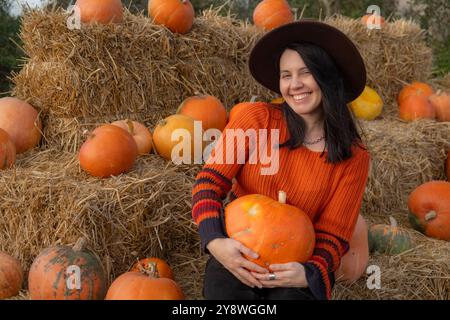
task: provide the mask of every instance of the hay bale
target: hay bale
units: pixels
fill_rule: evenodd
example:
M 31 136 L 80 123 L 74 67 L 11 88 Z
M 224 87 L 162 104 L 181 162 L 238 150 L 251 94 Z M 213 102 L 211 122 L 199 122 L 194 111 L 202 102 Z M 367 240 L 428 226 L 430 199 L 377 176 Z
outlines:
M 380 29 L 374 29 L 370 30 L 358 20 L 353 19 L 339 15 L 325 18 L 325 22 L 343 31 L 355 43 L 363 58 L 366 66 L 368 79 L 367 84 L 376 90 L 381 96 L 385 104 L 383 115 L 397 114 L 396 98 L 401 88 L 407 83 L 414 81 L 427 81 L 431 78 L 432 66 L 432 50 L 425 43 L 425 30 L 421 29 L 419 25 L 411 21 L 400 19 L 386 24 Z
M 386 120 L 366 121 L 360 121 L 364 141 L 371 155 L 372 161 L 366 191 L 364 197 L 362 210 L 367 216 L 376 215 L 385 216 L 391 214 L 397 210 L 406 208 L 407 200 L 410 193 L 419 185 L 432 180 L 445 180 L 444 164 L 446 157 L 446 150 L 450 150 L 450 122 L 437 122 L 430 120 L 421 120 L 408 123 L 395 119 L 384 119 Z
M 86 139 L 88 134 L 100 125 L 118 120 L 128 119 L 137 121 L 143 123 L 152 132 L 158 121 L 170 115 L 172 113 L 161 111 L 158 107 L 154 107 L 156 112 L 148 113 L 133 113 L 121 114 L 98 117 L 83 117 L 61 118 L 54 116 L 51 114 L 44 117 L 43 137 L 41 145 L 42 149 L 52 148 L 67 152 L 77 153 L 81 145 Z
M 188 245 L 192 242 L 189 235 L 196 232 L 194 224 L 190 218 L 190 207 L 192 183 L 197 170 L 196 166 L 175 166 L 155 155 L 140 157 L 131 172 L 125 175 L 100 180 L 81 172 L 75 155 L 48 150 L 22 157 L 13 169 L 3 171 L 1 176 L 0 207 L 0 250 L 4 250 L 19 258 L 27 271 L 32 261 L 43 248 L 56 244 L 73 244 L 79 236 L 84 236 L 88 239 L 90 247 L 100 256 L 111 280 L 128 269 L 136 259 L 146 256 L 158 256 L 164 258 L 175 248 L 180 246 L 176 239 Z
M 24 16 L 21 33 L 25 51 L 29 58 L 21 71 L 13 76 L 14 88 L 13 95 L 28 101 L 38 109 L 51 112 L 58 117 L 96 117 L 128 112 L 154 112 L 154 105 L 173 112 L 184 99 L 199 92 L 216 96 L 228 107 L 256 95 L 269 99 L 271 95 L 249 76 L 247 64 L 248 55 L 259 34 L 253 26 L 248 26 L 230 17 L 220 17 L 217 11 L 208 11 L 196 19 L 192 31 L 186 35 L 174 34 L 163 26 L 153 25 L 148 17 L 126 13 L 124 23 L 105 25 L 83 25 L 81 30 L 69 30 L 66 26 L 66 14 L 61 10 L 51 11 L 31 11 Z

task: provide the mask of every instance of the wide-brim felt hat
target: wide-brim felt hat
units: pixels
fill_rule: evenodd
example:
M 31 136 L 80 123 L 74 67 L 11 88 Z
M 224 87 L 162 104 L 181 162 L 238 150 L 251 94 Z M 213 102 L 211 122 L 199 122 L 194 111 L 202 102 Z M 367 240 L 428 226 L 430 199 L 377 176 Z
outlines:
M 279 58 L 282 51 L 290 44 L 296 42 L 308 42 L 316 45 L 324 49 L 333 60 L 343 76 L 346 102 L 352 101 L 358 97 L 364 89 L 366 82 L 366 71 L 364 62 L 358 50 L 352 41 L 342 32 L 336 28 L 325 23 L 310 19 L 302 19 L 302 20 L 283 25 L 266 33 L 255 45 L 250 54 L 249 61 L 249 68 L 252 75 L 260 84 L 273 91 L 280 94 L 279 83 L 280 76 L 275 59 Z

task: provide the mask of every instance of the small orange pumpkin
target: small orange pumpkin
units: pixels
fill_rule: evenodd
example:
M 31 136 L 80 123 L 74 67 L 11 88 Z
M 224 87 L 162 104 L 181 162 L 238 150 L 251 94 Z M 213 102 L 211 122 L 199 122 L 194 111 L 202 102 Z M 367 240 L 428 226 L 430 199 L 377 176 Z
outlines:
M 129 171 L 133 166 L 138 153 L 136 142 L 133 138 L 126 130 L 114 125 L 107 124 L 96 128 L 89 136 L 80 149 L 78 156 L 81 168 L 93 176 L 103 178 L 108 177 Z
M 119 127 L 125 130 L 132 136 L 136 143 L 139 155 L 149 154 L 152 149 L 152 136 L 150 130 L 143 124 L 139 122 L 126 119 L 127 120 L 121 120 L 110 123 Z
M 399 117 L 406 121 L 412 121 L 420 119 L 435 119 L 435 111 L 434 109 L 428 100 L 428 98 L 422 95 L 410 95 L 403 99 L 399 107 Z
M 193 119 L 198 121 L 202 121 L 203 130 L 213 129 L 217 129 L 221 131 L 225 128 L 227 121 L 227 115 L 226 110 L 223 104 L 216 97 L 208 95 L 199 95 L 191 97 L 184 100 L 178 108 L 177 113 L 192 117 Z
M 190 149 L 190 161 L 202 161 L 196 158 L 195 149 L 195 136 L 194 127 L 195 129 L 194 119 L 188 116 L 180 114 L 174 114 L 158 122 L 153 133 L 153 140 L 156 152 L 167 160 L 171 160 L 177 163 L 180 160 L 184 158 L 184 152 Z M 172 135 L 177 133 L 180 134 L 179 138 L 172 142 Z M 172 160 L 172 150 L 176 147 L 174 146 L 183 147 L 174 151 L 174 157 Z M 203 151 L 203 141 L 197 141 L 200 145 L 200 151 Z M 187 130 L 185 131 L 175 132 L 179 129 Z M 198 138 L 201 138 L 203 134 L 201 131 Z M 185 133 L 190 136 L 184 136 Z M 199 157 L 203 156 L 200 153 Z
M 375 25 L 377 22 L 377 18 L 375 14 L 365 14 L 361 19 L 361 23 L 364 25 L 369 26 L 371 23 L 371 25 Z M 380 27 L 383 27 L 385 24 L 385 20 L 383 16 L 380 16 Z
M 148 7 L 149 16 L 152 17 L 155 24 L 163 25 L 173 32 L 176 33 L 184 34 L 190 31 L 194 22 L 195 14 L 194 8 L 189 0 L 149 0 Z
M 335 275 L 336 281 L 349 282 L 354 282 L 360 278 L 365 272 L 367 265 L 369 256 L 368 233 L 368 227 L 364 218 L 359 214 L 357 221 L 352 237 L 349 243 L 349 250 L 341 259 L 340 267 L 336 270 Z
M 0 300 L 9 298 L 17 295 L 21 289 L 24 277 L 23 270 L 19 261 L 15 258 L 5 253 L 0 251 Z
M 450 182 L 444 181 L 430 181 L 419 186 L 410 194 L 408 200 L 409 216 L 409 220 L 412 226 L 417 230 L 432 238 L 446 240 L 450 240 Z
M 255 25 L 267 31 L 269 31 L 283 25 L 294 21 L 294 17 L 292 13 L 291 8 L 286 0 L 263 0 L 258 4 L 254 10 L 253 17 L 253 21 Z
M 14 144 L 10 138 L 7 132 L 0 128 L 0 169 L 10 168 L 14 165 L 16 158 L 16 149 Z
M 23 153 L 37 145 L 41 138 L 42 127 L 37 110 L 35 109 L 28 103 L 19 99 L 10 97 L 0 98 L 0 127 L 8 133 L 15 145 L 17 154 Z
M 96 255 L 85 249 L 86 242 L 86 238 L 80 238 L 73 247 L 65 246 L 56 246 L 45 249 L 34 261 L 30 269 L 28 280 L 29 293 L 32 300 L 102 300 L 105 296 L 107 285 L 107 279 L 103 268 Z
M 244 110 L 250 106 L 256 103 L 261 103 L 259 102 L 242 102 L 237 104 L 232 107 L 229 113 L 228 122 L 235 118 L 237 114 Z
M 151 269 L 139 272 L 135 271 L 128 272 L 121 275 L 112 283 L 108 291 L 105 299 L 108 300 L 184 300 L 185 298 L 181 288 L 179 286 L 173 279 L 159 277 L 156 271 L 156 264 L 150 264 Z
M 256 194 L 246 195 L 236 199 L 227 205 L 225 209 L 225 219 L 226 231 L 229 237 L 239 241 L 247 247 L 258 253 L 259 257 L 256 259 L 249 257 L 246 258 L 266 268 L 271 264 L 292 262 L 296 261 L 302 263 L 307 261 L 311 257 L 315 243 L 315 234 L 312 222 L 306 213 L 294 206 L 286 204 L 286 193 L 280 190 L 278 202 L 267 196 Z
M 75 5 L 79 7 L 81 16 L 81 21 L 85 23 L 97 22 L 103 24 L 114 23 L 118 23 L 123 21 L 123 6 L 121 0 L 77 0 Z
M 450 121 L 450 95 L 447 93 L 440 90 L 439 89 L 436 93 L 429 96 L 429 100 L 431 104 L 434 108 L 436 113 L 436 117 L 438 121 Z
M 426 83 L 415 81 L 410 84 L 403 87 L 399 94 L 397 98 L 398 105 L 402 105 L 401 104 L 405 98 L 411 95 L 416 96 L 423 96 L 428 97 L 433 94 L 433 88 L 429 85 Z
M 170 267 L 164 260 L 155 257 L 145 258 L 140 260 L 135 264 L 133 266 L 129 271 L 146 272 L 152 271 L 157 273 L 158 277 L 163 278 L 168 278 L 173 280 L 174 276 L 172 271 Z

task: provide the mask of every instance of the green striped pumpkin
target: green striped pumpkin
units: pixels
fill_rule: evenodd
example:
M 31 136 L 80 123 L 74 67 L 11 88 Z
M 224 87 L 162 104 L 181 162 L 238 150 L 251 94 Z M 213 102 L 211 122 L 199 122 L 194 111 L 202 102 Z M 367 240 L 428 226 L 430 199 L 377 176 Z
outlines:
M 374 225 L 370 227 L 368 236 L 369 244 L 369 248 L 370 252 L 376 252 L 395 255 L 410 249 L 413 247 L 413 242 L 411 236 L 409 232 L 403 229 L 398 227 L 396 220 L 392 217 L 390 217 L 391 225 L 381 224 Z

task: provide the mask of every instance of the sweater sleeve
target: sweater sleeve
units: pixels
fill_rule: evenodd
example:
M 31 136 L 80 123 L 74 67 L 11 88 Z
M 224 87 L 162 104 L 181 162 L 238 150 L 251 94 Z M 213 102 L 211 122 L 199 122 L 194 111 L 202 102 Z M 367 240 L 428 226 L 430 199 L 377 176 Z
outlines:
M 368 176 L 370 159 L 369 154 L 365 151 L 359 151 L 349 163 L 345 167 L 337 182 L 337 185 L 330 200 L 315 223 L 314 226 L 316 233 L 316 244 L 312 256 L 309 261 L 305 263 L 306 280 L 311 291 L 317 299 L 323 300 L 327 300 L 331 299 L 331 292 L 334 285 L 334 273 L 340 265 L 341 258 L 349 250 L 349 242 L 352 236 L 360 210 Z
M 197 175 L 192 191 L 192 217 L 195 223 L 198 225 L 202 248 L 207 253 L 206 245 L 213 239 L 227 237 L 222 221 L 223 215 L 223 201 L 226 197 L 232 186 L 232 180 L 236 175 L 241 167 L 248 159 L 250 154 L 254 151 L 255 145 L 251 143 L 251 139 L 245 137 L 243 133 L 267 127 L 269 112 L 265 103 L 254 103 L 243 110 L 227 124 L 201 171 Z

